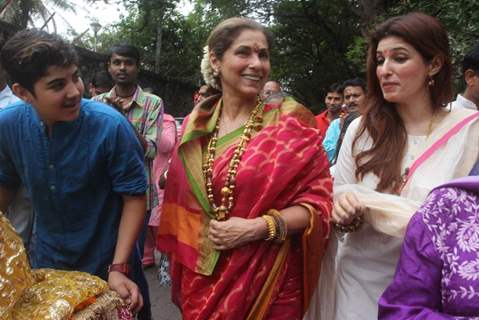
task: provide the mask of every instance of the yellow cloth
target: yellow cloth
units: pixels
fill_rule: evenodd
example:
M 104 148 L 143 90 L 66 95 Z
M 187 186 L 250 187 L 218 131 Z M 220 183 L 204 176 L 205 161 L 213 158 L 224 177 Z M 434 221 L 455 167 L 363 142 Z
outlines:
M 25 288 L 30 287 L 33 283 L 33 279 L 24 246 L 22 241 L 4 215 L 0 211 L 0 319 L 12 319 L 11 311 L 15 303 L 20 297 Z
M 0 320 L 24 320 L 41 319 L 50 320 L 71 319 L 80 304 L 85 308 L 92 304 L 95 305 L 95 310 L 104 310 L 113 313 L 111 309 L 123 304 L 118 295 L 108 290 L 108 284 L 100 278 L 83 272 L 43 269 L 31 270 L 22 241 L 4 215 L 0 211 Z M 102 319 L 113 319 L 113 317 L 102 317 Z M 84 314 L 89 314 L 87 309 Z M 87 319 L 84 315 L 81 319 Z
M 99 278 L 83 272 L 54 270 L 50 269 L 38 269 L 33 272 L 35 283 L 30 287 L 25 289 L 20 299 L 15 305 L 13 309 L 13 315 L 15 320 L 31 320 L 34 314 L 36 319 L 49 319 L 54 320 L 66 319 L 70 318 L 74 311 L 76 306 L 92 297 L 96 296 L 107 290 L 108 286 L 106 282 Z

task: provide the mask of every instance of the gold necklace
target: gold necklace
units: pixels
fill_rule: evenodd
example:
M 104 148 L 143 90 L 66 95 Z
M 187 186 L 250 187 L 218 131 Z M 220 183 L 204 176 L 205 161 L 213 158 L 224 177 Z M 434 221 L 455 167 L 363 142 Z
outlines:
M 207 196 L 214 218 L 219 221 L 223 221 L 227 219 L 230 212 L 234 205 L 234 192 L 236 184 L 236 180 L 237 170 L 242 156 L 249 141 L 250 141 L 253 130 L 260 131 L 262 122 L 262 103 L 258 102 L 256 106 L 251 113 L 248 119 L 245 123 L 243 133 L 230 161 L 224 185 L 221 190 L 221 203 L 218 207 L 214 200 L 212 177 L 213 173 L 213 165 L 215 157 L 217 143 L 222 109 L 223 107 L 221 103 L 216 125 L 211 138 L 208 144 L 203 166 L 203 172 L 207 192 Z

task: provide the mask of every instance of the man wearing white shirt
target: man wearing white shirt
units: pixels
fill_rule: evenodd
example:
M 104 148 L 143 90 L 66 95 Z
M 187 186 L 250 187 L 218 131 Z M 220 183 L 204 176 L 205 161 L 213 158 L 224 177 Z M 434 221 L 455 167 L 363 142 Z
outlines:
M 479 102 L 479 43 L 477 43 L 473 49 L 464 56 L 462 63 L 462 67 L 465 83 L 466 81 L 466 88 L 463 94 L 458 94 L 456 100 L 452 102 L 452 108 L 465 108 L 474 110 L 478 110 Z
M 9 105 L 19 101 L 21 101 L 18 97 L 14 95 L 9 86 L 7 85 L 5 72 L 0 67 L 0 109 L 2 109 Z
M 10 88 L 6 83 L 5 86 L 0 92 L 0 109 L 2 109 L 7 106 L 16 102 L 21 101 L 18 97 L 14 95 Z

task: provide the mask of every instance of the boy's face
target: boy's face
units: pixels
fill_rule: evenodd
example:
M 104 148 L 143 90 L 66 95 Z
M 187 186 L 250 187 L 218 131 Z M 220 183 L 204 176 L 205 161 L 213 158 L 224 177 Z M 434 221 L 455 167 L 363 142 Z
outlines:
M 360 109 L 362 110 L 366 99 L 365 94 L 361 86 L 347 86 L 344 90 L 344 103 L 347 105 L 348 109 L 354 109 L 352 110 Z
M 138 67 L 135 59 L 128 57 L 123 56 L 113 53 L 110 59 L 108 66 L 108 70 L 115 84 L 127 86 L 136 84 L 138 73 Z
M 332 112 L 338 112 L 341 108 L 341 106 L 343 102 L 343 95 L 337 92 L 328 92 L 325 98 L 325 103 L 328 110 Z
M 467 69 L 465 73 L 465 80 L 467 85 L 465 94 L 476 103 L 476 106 L 479 99 L 479 71 L 475 71 L 471 69 Z
M 35 82 L 33 89 L 34 95 L 30 92 L 16 83 L 13 87 L 16 94 L 23 100 L 32 104 L 37 111 L 41 119 L 49 126 L 61 121 L 73 121 L 79 116 L 80 110 L 80 104 L 84 91 L 84 86 L 82 80 L 79 76 L 79 70 L 76 65 L 66 66 L 49 66 L 46 75 Z

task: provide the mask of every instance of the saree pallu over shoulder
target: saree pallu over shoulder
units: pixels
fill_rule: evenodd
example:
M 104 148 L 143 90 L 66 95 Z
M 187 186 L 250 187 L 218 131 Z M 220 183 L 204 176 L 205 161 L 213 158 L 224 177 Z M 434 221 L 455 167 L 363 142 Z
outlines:
M 303 279 L 301 286 L 304 294 L 303 310 L 308 305 L 310 296 L 317 282 L 320 261 L 329 231 L 329 217 L 332 205 L 332 183 L 328 169 L 328 162 L 321 146 L 321 138 L 315 126 L 314 117 L 311 112 L 290 98 L 265 104 L 263 115 L 263 128 L 253 135 L 242 157 L 236 178 L 235 205 L 229 215 L 253 220 L 273 208 L 279 210 L 296 205 L 303 205 L 311 214 L 310 225 L 302 235 L 292 236 L 287 249 L 273 242 L 259 241 L 250 243 L 240 248 L 220 253 L 214 250 L 207 234 L 209 222 L 212 217 L 206 192 L 202 168 L 203 150 L 214 127 L 219 114 L 220 97 L 214 97 L 195 107 L 186 122 L 183 137 L 173 156 L 166 188 L 162 219 L 159 230 L 158 246 L 161 251 L 168 253 L 175 264 L 174 268 L 179 278 L 188 274 L 195 279 L 174 285 L 184 290 L 186 286 L 193 297 L 197 293 L 200 305 L 196 319 L 218 319 L 226 314 L 228 318 L 246 318 L 249 312 L 258 312 L 264 316 L 267 312 L 269 303 L 278 295 L 281 282 L 286 278 L 281 274 L 291 266 L 291 254 L 295 250 L 302 254 L 303 260 L 299 262 Z M 213 186 L 215 199 L 219 199 L 229 163 L 243 130 L 240 128 L 219 139 L 217 143 L 217 156 L 213 168 Z

